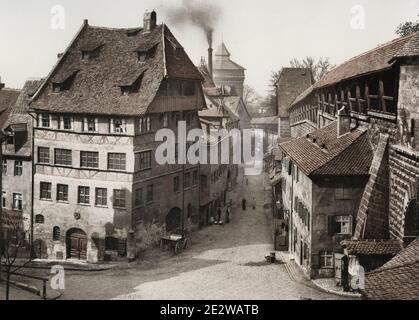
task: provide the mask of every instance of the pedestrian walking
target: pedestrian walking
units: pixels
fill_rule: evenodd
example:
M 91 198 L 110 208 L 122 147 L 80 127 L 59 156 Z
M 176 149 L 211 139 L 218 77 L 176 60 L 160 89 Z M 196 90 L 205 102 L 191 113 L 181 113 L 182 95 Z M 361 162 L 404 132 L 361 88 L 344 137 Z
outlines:
M 247 200 L 244 198 L 243 197 L 242 204 L 242 210 L 245 211 L 246 211 Z

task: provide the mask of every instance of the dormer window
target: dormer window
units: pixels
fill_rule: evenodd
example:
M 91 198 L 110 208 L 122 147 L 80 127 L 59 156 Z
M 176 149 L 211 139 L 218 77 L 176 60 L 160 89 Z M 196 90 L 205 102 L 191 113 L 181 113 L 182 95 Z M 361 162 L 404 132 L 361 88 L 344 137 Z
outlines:
M 145 71 L 143 71 L 140 75 L 133 79 L 128 79 L 124 81 L 122 85 L 120 85 L 122 95 L 127 95 L 138 92 L 141 86 L 142 79 Z
M 79 71 L 74 71 L 73 73 L 56 76 L 52 81 L 52 88 L 54 93 L 58 93 L 64 91 L 69 90 L 74 82 L 75 79 L 78 72 Z
M 47 128 L 49 128 L 51 124 L 51 118 L 49 114 L 44 113 L 39 116 L 39 123 L 40 127 Z
M 85 117 L 83 123 L 83 131 L 86 132 L 97 132 L 97 125 L 98 119 L 93 117 Z
M 148 59 L 153 58 L 155 55 L 157 47 L 157 45 L 154 45 L 154 46 L 148 49 L 140 49 L 142 48 L 137 49 L 137 52 L 138 62 L 143 63 Z
M 114 118 L 116 119 L 111 119 L 111 133 L 121 134 L 127 132 L 127 126 L 126 119 L 118 118 Z
M 102 46 L 103 48 L 103 44 L 97 45 L 97 44 L 95 45 L 90 45 L 86 46 L 81 49 L 82 60 L 87 60 L 97 58 L 100 56 L 100 53 Z
M 59 120 L 59 128 L 65 130 L 72 130 L 72 126 L 73 120 L 71 116 L 61 116 Z

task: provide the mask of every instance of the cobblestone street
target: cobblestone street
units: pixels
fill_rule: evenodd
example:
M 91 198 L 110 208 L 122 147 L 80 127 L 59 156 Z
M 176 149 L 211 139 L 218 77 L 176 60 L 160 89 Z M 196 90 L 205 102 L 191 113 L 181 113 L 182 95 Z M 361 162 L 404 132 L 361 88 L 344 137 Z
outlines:
M 271 231 L 270 209 L 265 205 L 270 203 L 270 191 L 262 188 L 264 177 L 249 177 L 249 186 L 240 181 L 238 188 L 243 188 L 243 192 L 238 191 L 238 203 L 244 195 L 249 201 L 255 196 L 257 200 L 257 209 L 248 208 L 244 213 L 240 208 L 236 208 L 230 224 L 223 226 L 212 226 L 190 235 L 190 245 L 188 250 L 179 256 L 175 256 L 167 252 L 153 251 L 148 253 L 142 262 L 121 266 L 115 269 L 98 273 L 66 272 L 66 288 L 61 299 L 222 299 L 230 300 L 238 299 L 343 299 L 323 292 L 312 286 L 310 282 L 290 276 L 284 264 L 267 265 L 264 256 L 271 251 Z

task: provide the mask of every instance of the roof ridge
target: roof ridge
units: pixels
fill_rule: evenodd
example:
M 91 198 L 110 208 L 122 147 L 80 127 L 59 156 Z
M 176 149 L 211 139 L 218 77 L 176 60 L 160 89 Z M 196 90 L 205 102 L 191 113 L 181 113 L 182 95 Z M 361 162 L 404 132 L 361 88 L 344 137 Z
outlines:
M 416 264 L 419 263 L 419 257 L 415 259 L 417 260 L 407 263 L 403 264 L 399 264 L 391 267 L 382 267 L 376 270 L 366 273 L 366 275 L 375 274 L 381 273 L 385 271 L 389 271 L 397 269 L 404 267 L 408 267 Z

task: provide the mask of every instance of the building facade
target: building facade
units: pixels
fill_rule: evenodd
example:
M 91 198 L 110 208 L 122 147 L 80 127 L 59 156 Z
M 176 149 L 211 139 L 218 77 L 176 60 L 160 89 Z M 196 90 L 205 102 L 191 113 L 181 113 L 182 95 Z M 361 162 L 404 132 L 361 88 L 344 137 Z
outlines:
M 180 163 L 160 165 L 155 157 L 156 151 L 163 141 L 156 141 L 156 133 L 160 128 L 172 129 L 179 143 L 166 149 L 178 160 L 181 153 L 185 153 L 186 143 L 178 136 L 177 129 L 181 122 L 189 129 L 200 128 L 198 110 L 205 107 L 201 85 L 202 77 L 166 25 L 158 25 L 156 12 L 145 14 L 143 28 L 113 29 L 90 26 L 86 21 L 32 100 L 31 106 L 34 117 L 35 170 L 34 175 L 34 239 L 42 244 L 41 254 L 51 259 L 78 259 L 92 262 L 125 258 L 135 259 L 146 249 L 159 243 L 161 236 L 177 229 L 192 230 L 199 222 L 200 195 L 199 190 L 200 166 Z

